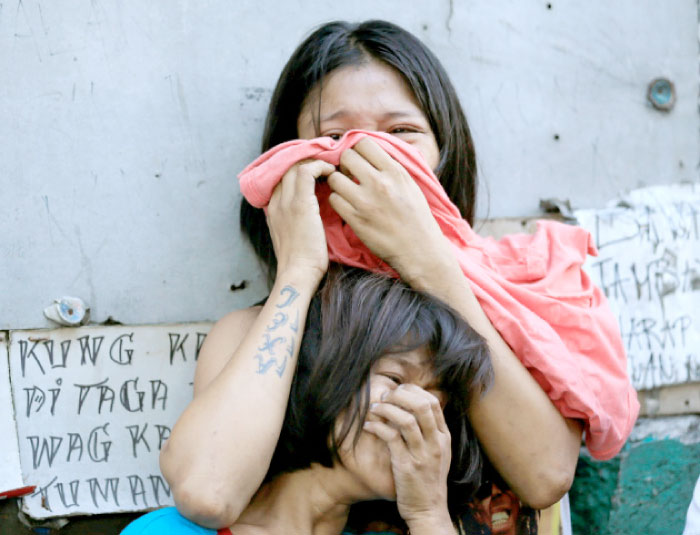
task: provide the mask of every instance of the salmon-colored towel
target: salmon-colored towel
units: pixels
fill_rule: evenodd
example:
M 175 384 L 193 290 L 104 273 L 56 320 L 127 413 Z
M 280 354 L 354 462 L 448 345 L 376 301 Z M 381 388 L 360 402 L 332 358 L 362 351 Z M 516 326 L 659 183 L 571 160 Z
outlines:
M 582 266 L 587 254 L 597 255 L 589 233 L 581 228 L 550 221 L 539 221 L 535 235 L 522 234 L 507 236 L 498 241 L 479 236 L 462 217 L 417 149 L 389 134 L 352 130 L 336 141 L 328 137 L 286 142 L 269 150 L 244 169 L 239 176 L 241 192 L 252 205 L 265 208 L 275 187 L 289 168 L 301 159 L 314 158 L 338 165 L 341 153 L 368 135 L 410 173 L 421 189 L 441 230 L 453 246 L 454 252 L 477 298 L 492 323 L 564 416 L 585 420 L 586 443 L 592 455 L 605 460 L 617 454 L 625 442 L 637 417 L 639 404 L 626 370 L 626 357 L 617 323 L 601 290 L 591 283 Z M 384 273 L 390 269 L 367 248 L 333 210 L 327 200 L 331 190 L 325 182 L 318 182 L 316 191 L 325 228 L 330 260 Z

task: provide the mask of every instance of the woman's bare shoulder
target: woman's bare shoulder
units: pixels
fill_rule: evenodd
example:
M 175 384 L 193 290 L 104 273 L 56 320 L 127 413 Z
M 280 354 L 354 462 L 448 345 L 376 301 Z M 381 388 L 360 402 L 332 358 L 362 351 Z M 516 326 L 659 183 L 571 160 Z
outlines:
M 233 355 L 262 309 L 261 305 L 233 311 L 216 322 L 208 334 L 199 353 L 194 382 L 194 392 L 195 396 L 205 388 L 221 371 Z

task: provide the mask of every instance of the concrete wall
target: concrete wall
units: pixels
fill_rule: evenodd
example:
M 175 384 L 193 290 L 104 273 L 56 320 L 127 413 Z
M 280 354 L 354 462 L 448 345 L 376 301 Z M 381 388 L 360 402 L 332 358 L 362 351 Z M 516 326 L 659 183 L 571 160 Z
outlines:
M 662 2 L 626 0 L 614 3 L 490 1 L 486 0 L 404 3 L 399 0 L 334 3 L 314 1 L 241 0 L 85 2 L 0 1 L 0 197 L 4 236 L 0 243 L 0 329 L 48 326 L 41 309 L 63 294 L 85 298 L 97 323 L 110 317 L 128 324 L 209 320 L 259 299 L 265 293 L 258 268 L 237 230 L 237 172 L 256 155 L 266 104 L 278 73 L 294 46 L 318 23 L 332 19 L 388 18 L 419 35 L 443 60 L 465 105 L 475 137 L 483 181 L 480 214 L 502 217 L 536 214 L 540 197 L 569 197 L 576 206 L 595 207 L 628 187 L 696 179 L 700 153 L 700 117 L 698 112 L 697 0 Z M 678 101 L 670 113 L 655 111 L 646 100 L 647 83 L 660 75 L 674 82 Z M 244 281 L 247 288 L 233 292 L 229 288 Z

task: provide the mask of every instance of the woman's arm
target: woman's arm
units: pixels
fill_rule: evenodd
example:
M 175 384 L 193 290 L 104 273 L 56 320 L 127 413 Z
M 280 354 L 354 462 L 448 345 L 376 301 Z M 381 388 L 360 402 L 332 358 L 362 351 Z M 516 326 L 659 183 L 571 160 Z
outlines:
M 489 321 L 475 297 L 447 241 L 433 217 L 422 193 L 410 175 L 375 143 L 366 138 L 341 157 L 341 165 L 359 180 L 358 184 L 339 172 L 329 175 L 328 183 L 333 190 L 329 200 L 333 207 L 372 251 L 387 262 L 413 287 L 429 292 L 452 306 L 487 340 L 491 351 L 495 379 L 490 391 L 472 401 L 470 413 L 472 424 L 491 462 L 522 500 L 534 508 L 545 508 L 560 499 L 572 482 L 579 451 L 582 429 L 579 423 L 562 416 Z
M 427 258 L 442 259 L 432 265 L 424 260 L 423 265 L 414 262 L 411 267 L 399 272 L 411 286 L 429 292 L 449 304 L 462 315 L 469 324 L 486 339 L 489 345 L 494 373 L 494 384 L 484 395 L 475 395 L 470 404 L 470 421 L 487 455 L 494 466 L 522 501 L 536 509 L 543 509 L 558 501 L 568 490 L 572 484 L 581 443 L 582 425 L 576 420 L 564 418 L 538 384 L 504 341 L 483 312 L 449 247 L 439 252 L 440 243 L 435 243 L 435 253 L 422 253 Z
M 309 303 L 328 264 L 326 244 L 314 190 L 315 179 L 334 170 L 334 166 L 318 161 L 297 164 L 285 176 L 275 191 L 268 208 L 268 220 L 278 260 L 278 274 L 269 298 L 261 310 L 251 309 L 230 314 L 215 325 L 200 352 L 195 379 L 195 397 L 178 420 L 161 453 L 161 470 L 171 486 L 177 507 L 183 515 L 206 527 L 216 528 L 232 524 L 247 505 L 266 475 L 279 435 L 284 417 Z

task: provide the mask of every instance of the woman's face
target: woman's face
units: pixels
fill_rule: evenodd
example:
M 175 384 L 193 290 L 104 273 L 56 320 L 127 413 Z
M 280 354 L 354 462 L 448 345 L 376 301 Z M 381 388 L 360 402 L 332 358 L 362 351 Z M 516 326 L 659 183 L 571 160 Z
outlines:
M 386 444 L 375 435 L 362 429 L 361 422 L 355 422 L 354 428 L 340 446 L 338 453 L 343 465 L 367 491 L 366 499 L 378 498 L 395 499 L 396 494 L 389 450 Z M 438 388 L 433 370 L 431 358 L 425 346 L 414 350 L 397 353 L 391 353 L 384 356 L 373 365 L 369 379 L 370 395 L 369 404 L 380 402 L 383 393 L 402 387 L 406 384 L 416 385 L 437 397 L 444 408 L 447 398 L 446 394 Z M 366 420 L 376 420 L 380 418 L 369 411 Z M 337 426 L 342 425 L 342 414 L 338 420 Z M 355 445 L 354 439 L 358 431 L 360 435 Z
M 321 136 L 328 136 L 338 139 L 347 130 L 358 129 L 391 133 L 419 150 L 431 169 L 437 169 L 440 156 L 435 136 L 425 115 L 406 81 L 395 69 L 382 62 L 371 59 L 361 64 L 345 66 L 334 70 L 324 78 L 320 110 L 320 132 L 316 130 L 318 108 L 318 90 L 312 90 L 303 106 L 297 122 L 298 136 L 303 139 L 310 139 Z

